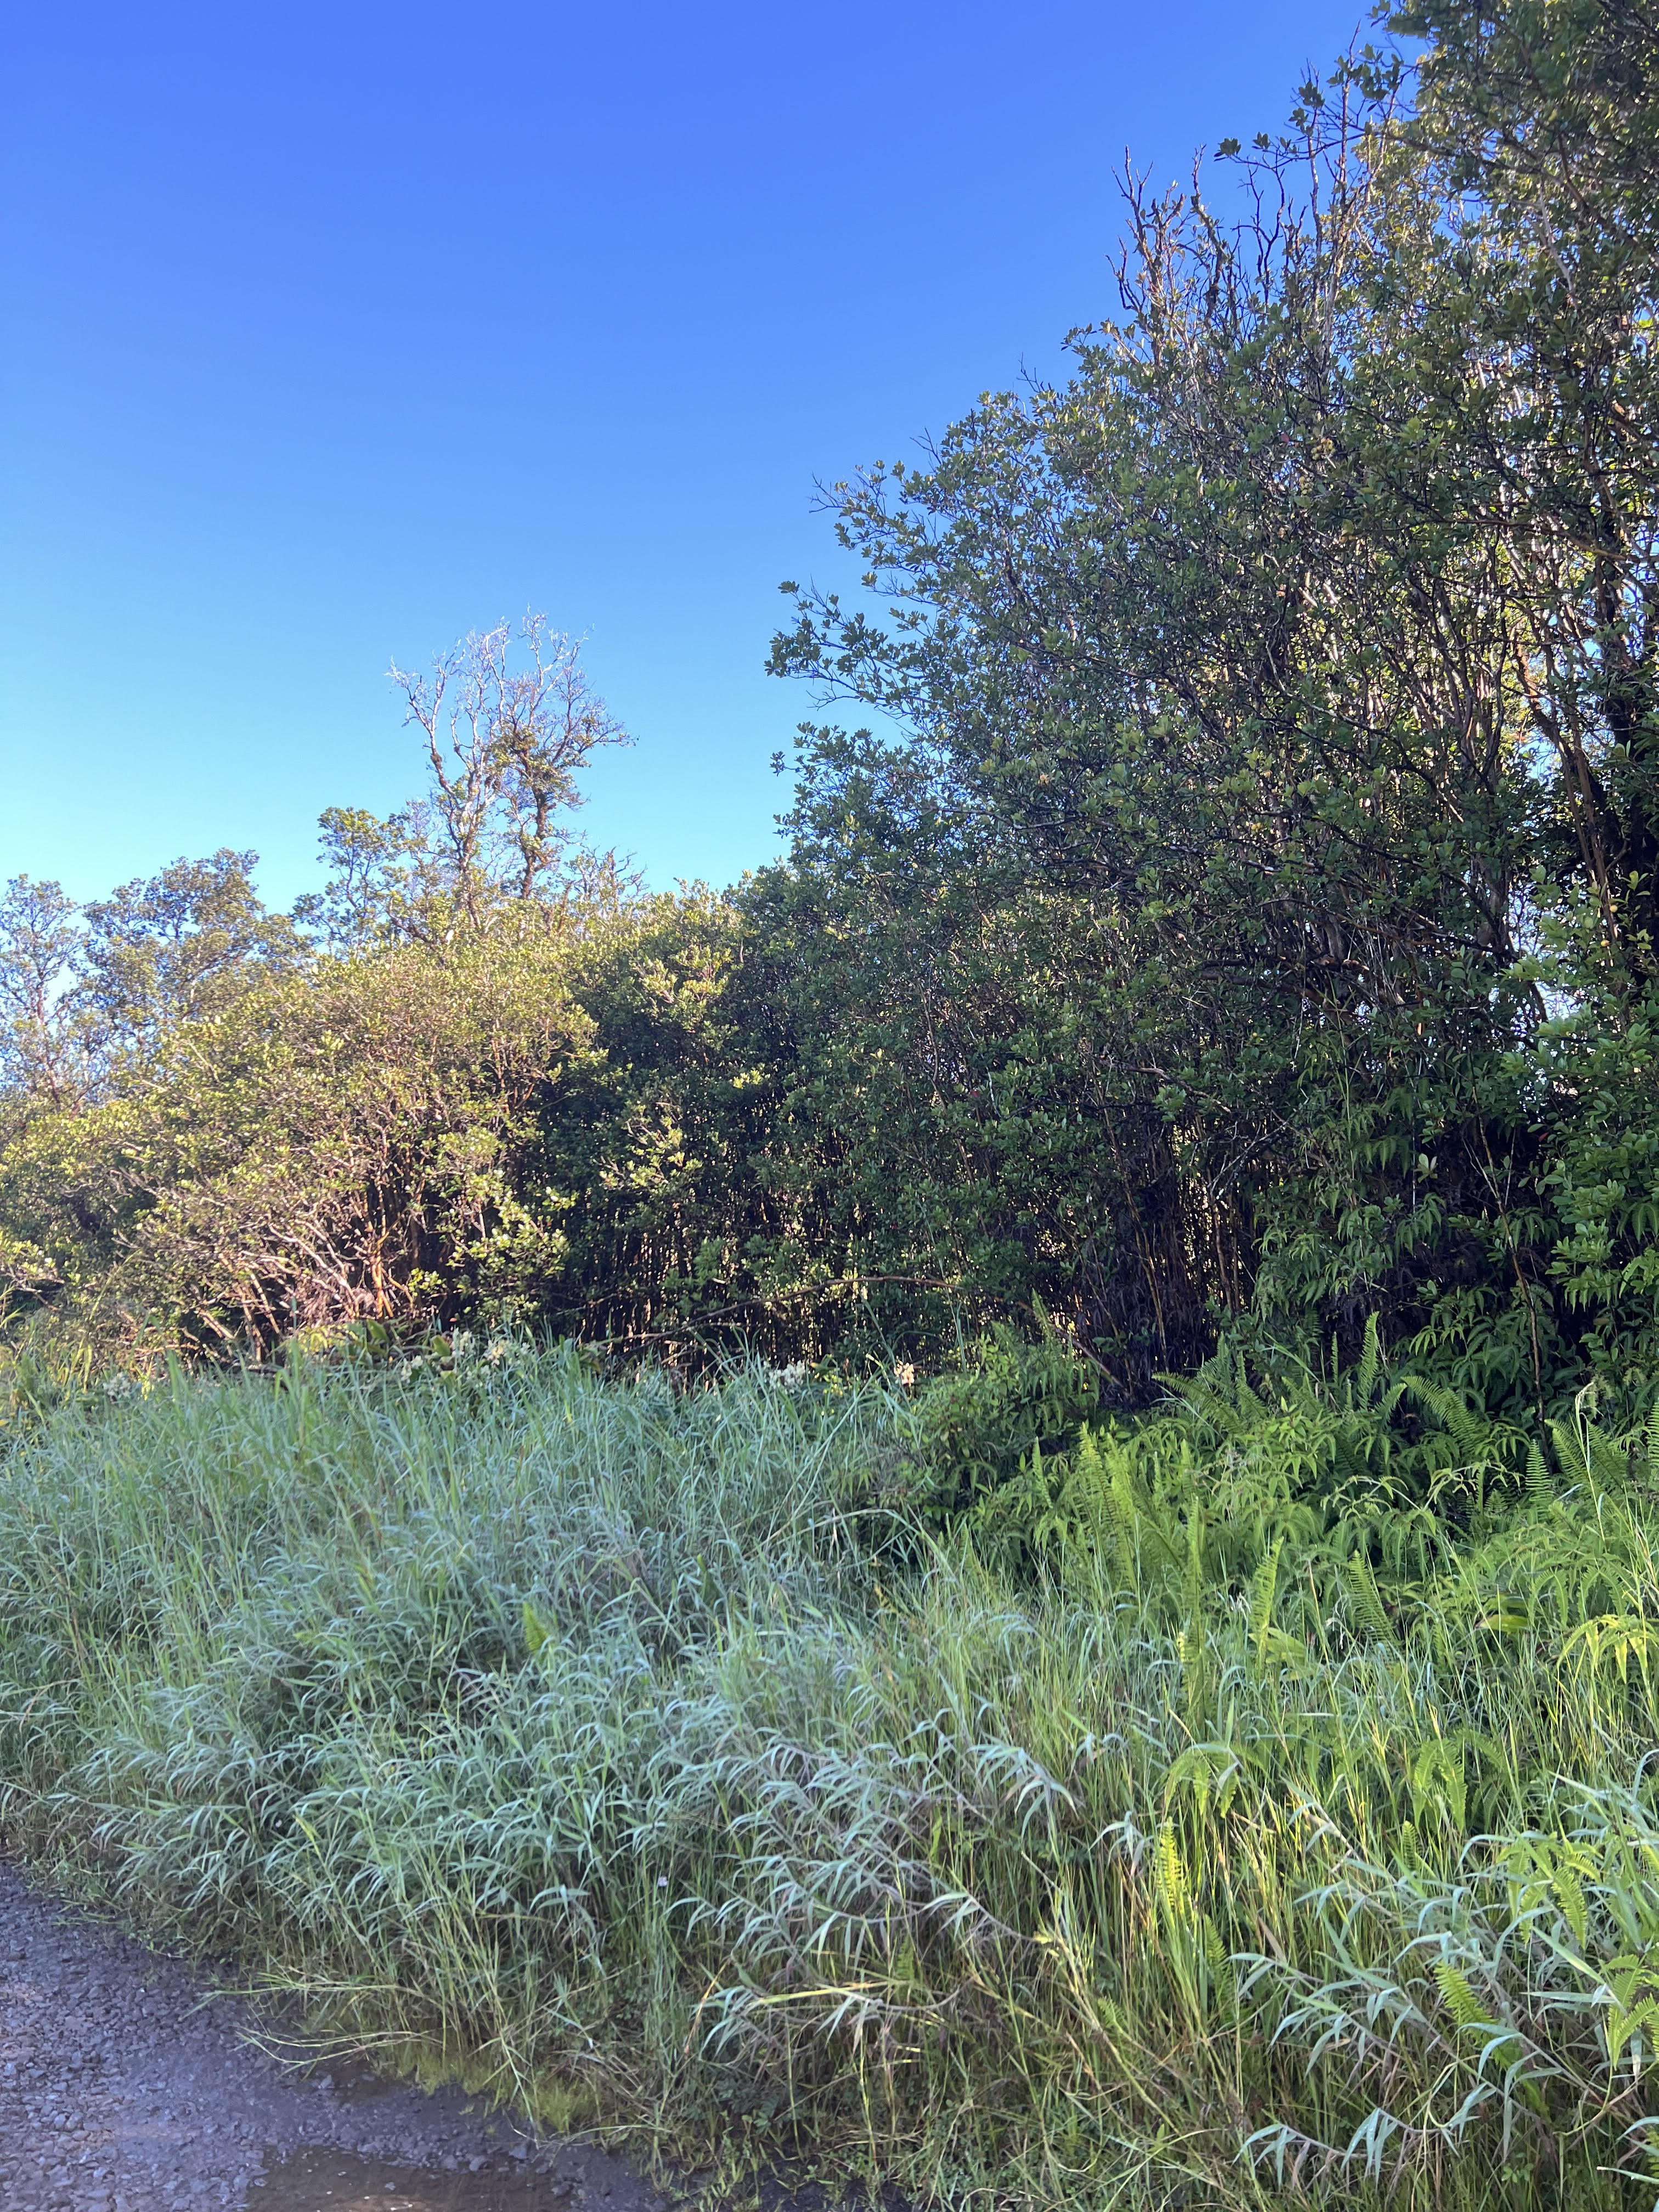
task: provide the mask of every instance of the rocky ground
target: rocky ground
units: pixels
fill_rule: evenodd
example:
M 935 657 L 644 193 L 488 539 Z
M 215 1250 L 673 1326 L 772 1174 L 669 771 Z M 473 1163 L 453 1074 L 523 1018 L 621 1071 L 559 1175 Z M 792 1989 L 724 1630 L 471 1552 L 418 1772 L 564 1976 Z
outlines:
M 454 2092 L 430 2095 L 362 2073 L 302 2072 L 254 2045 L 247 2012 L 188 1970 L 41 1896 L 15 1867 L 0 1861 L 0 2204 L 8 2212 L 195 2212 L 198 2207 L 248 2206 L 258 2212 L 550 2212 L 589 2205 L 594 2212 L 662 2212 L 657 2191 L 619 2160 L 588 2146 L 538 2141 Z

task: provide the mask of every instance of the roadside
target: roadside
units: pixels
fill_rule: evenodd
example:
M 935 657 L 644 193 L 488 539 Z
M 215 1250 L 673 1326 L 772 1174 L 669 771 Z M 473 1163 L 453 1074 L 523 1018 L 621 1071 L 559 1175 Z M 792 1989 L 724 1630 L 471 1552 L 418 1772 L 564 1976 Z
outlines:
M 215 1995 L 205 1978 L 31 1889 L 16 1867 L 0 1861 L 0 2202 L 9 2212 L 172 2212 L 224 2206 L 283 2212 L 541 2212 L 592 2205 L 595 2212 L 663 2212 L 659 2193 L 618 2159 L 589 2146 L 535 2137 L 454 2090 L 429 2094 L 362 2072 L 305 2075 L 250 2041 L 251 2015 L 236 2000 Z

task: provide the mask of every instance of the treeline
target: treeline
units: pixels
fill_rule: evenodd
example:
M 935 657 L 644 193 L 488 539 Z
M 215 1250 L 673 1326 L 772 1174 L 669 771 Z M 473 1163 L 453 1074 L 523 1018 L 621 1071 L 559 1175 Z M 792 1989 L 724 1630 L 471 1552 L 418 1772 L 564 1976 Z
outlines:
M 1616 0 L 1425 0 L 1300 96 L 1286 132 L 1222 148 L 1237 222 L 1193 188 L 1155 197 L 1131 177 L 1115 317 L 1074 336 L 1068 381 L 984 402 L 916 466 L 876 466 L 832 495 L 864 581 L 855 601 L 800 592 L 772 663 L 879 722 L 802 729 L 788 858 L 729 892 L 650 897 L 568 830 L 582 761 L 621 734 L 560 639 L 494 631 L 403 686 L 430 773 L 427 798 L 386 820 L 341 809 L 323 817 L 328 887 L 285 918 L 259 908 L 245 854 L 176 868 L 76 913 L 53 886 L 15 883 L 3 909 L 4 1073 L 0 1246 L 11 1324 L 129 1359 L 160 1351 L 259 1356 L 295 1332 L 527 1325 L 678 1353 L 742 1339 L 781 1360 L 870 1348 L 933 1358 L 997 1320 L 1053 1316 L 1130 1401 L 1232 1333 L 1356 1350 L 1367 1322 L 1490 1404 L 1542 1410 L 1594 1379 L 1638 1412 L 1659 1395 L 1659 1103 L 1652 1064 L 1659 890 L 1659 33 Z

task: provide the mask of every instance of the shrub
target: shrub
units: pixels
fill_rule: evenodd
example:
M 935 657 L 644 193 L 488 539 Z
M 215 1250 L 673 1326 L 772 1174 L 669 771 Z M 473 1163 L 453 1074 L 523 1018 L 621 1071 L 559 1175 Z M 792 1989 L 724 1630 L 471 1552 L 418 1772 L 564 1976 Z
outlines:
M 928 1381 L 918 1396 L 915 1435 L 904 1466 L 914 1502 L 924 1521 L 937 1528 L 951 1527 L 965 1518 L 984 1517 L 1001 1492 L 1046 1456 L 1051 1464 L 1074 1448 L 1101 1395 L 1098 1374 L 1048 1325 L 1035 1342 L 1026 1341 L 1006 1323 L 996 1328 L 961 1364 Z

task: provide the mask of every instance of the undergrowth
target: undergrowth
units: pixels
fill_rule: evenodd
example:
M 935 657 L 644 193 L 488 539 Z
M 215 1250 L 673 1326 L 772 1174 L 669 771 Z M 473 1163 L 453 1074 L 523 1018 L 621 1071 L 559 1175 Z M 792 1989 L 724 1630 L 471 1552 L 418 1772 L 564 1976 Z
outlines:
M 1374 1340 L 1346 1375 L 1215 1362 L 1148 1420 L 1088 1424 L 1080 1401 L 961 1464 L 964 1395 L 752 1370 L 704 1390 L 597 1377 L 571 1352 L 400 1372 L 349 1367 L 67 1396 L 17 1428 L 0 1480 L 0 1772 L 8 1835 L 167 1938 L 234 1955 L 258 1985 L 303 2000 L 317 2034 L 517 2100 L 551 2122 L 632 2129 L 686 2156 L 828 2147 L 916 2194 L 1001 2203 L 1250 2203 L 1288 2190 L 1409 2206 L 1650 2203 L 1648 2077 L 1659 2032 L 1658 1450 L 1598 1428 L 1589 1402 L 1539 1436 L 1497 1424 L 1444 1389 L 1386 1372 Z

